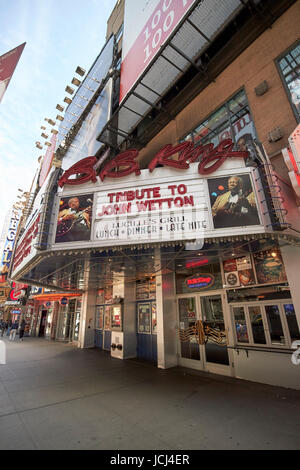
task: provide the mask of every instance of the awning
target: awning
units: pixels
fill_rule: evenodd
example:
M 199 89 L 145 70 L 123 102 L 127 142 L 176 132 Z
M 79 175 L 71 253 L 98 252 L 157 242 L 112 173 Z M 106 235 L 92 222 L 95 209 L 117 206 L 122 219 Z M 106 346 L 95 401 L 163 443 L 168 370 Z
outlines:
M 119 147 L 122 143 L 133 131 L 141 120 L 154 108 L 161 109 L 159 102 L 168 91 L 186 72 L 191 65 L 202 74 L 203 79 L 207 79 L 207 73 L 201 63 L 197 63 L 197 59 L 245 5 L 244 0 L 224 0 L 220 2 L 216 0 L 202 0 L 196 2 L 179 23 L 164 44 L 160 47 L 159 51 L 138 78 L 111 118 L 103 128 L 97 140 L 112 147 Z
M 81 293 L 48 293 L 44 294 L 41 294 L 34 296 L 33 297 L 34 300 L 51 301 L 59 301 L 63 298 L 72 298 L 79 297 L 83 294 Z

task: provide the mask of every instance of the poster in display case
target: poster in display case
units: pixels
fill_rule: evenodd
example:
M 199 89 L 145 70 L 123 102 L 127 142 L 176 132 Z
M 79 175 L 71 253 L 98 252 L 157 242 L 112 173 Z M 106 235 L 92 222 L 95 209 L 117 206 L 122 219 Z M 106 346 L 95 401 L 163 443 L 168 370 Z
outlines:
M 155 276 L 154 276 L 147 279 L 137 280 L 136 285 L 136 300 L 142 300 L 155 299 L 156 297 L 156 281 Z
M 105 306 L 104 309 L 104 329 L 106 330 L 110 330 L 111 328 L 111 307 L 109 306 Z
M 256 269 L 257 279 L 259 283 L 279 282 L 283 282 L 287 281 L 287 279 L 283 262 L 279 248 L 273 248 L 258 252 L 253 254 L 255 267 Z
M 111 327 L 112 331 L 122 331 L 122 309 L 123 311 L 122 305 L 113 305 L 115 306 L 111 306 Z
M 98 306 L 96 307 L 96 311 L 95 328 L 98 329 L 103 329 L 103 325 L 104 307 L 102 306 Z
M 146 303 L 142 303 L 138 304 L 138 333 L 150 334 L 151 332 L 151 304 L 152 303 L 148 302 Z
M 152 334 L 157 334 L 157 317 L 156 302 L 152 302 Z
M 223 262 L 223 266 L 225 278 L 225 283 L 227 287 L 232 287 L 245 286 L 255 284 L 255 279 L 254 272 L 252 264 L 251 255 L 240 257 L 233 259 L 228 259 Z

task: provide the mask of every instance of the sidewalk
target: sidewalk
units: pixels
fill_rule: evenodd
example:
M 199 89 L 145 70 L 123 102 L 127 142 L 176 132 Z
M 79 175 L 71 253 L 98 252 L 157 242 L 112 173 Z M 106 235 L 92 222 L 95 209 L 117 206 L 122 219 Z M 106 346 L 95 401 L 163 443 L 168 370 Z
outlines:
M 96 349 L 81 350 L 71 345 L 28 337 L 21 343 L 17 337 L 15 343 L 5 340 L 7 347 L 7 365 L 0 365 L 0 449 L 73 449 L 140 450 L 155 449 L 159 450 L 246 449 L 300 449 L 300 392 L 183 369 L 160 370 L 151 365 L 133 360 L 121 361 Z

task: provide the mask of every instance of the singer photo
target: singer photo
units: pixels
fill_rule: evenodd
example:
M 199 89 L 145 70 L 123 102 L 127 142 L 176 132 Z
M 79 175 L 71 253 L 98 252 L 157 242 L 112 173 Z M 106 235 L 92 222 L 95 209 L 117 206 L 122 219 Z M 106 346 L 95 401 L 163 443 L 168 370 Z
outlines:
M 91 219 L 93 202 L 91 193 L 88 195 L 65 198 L 61 198 L 60 203 L 60 207 L 58 215 L 55 243 L 90 240 L 91 228 Z
M 253 225 L 259 225 L 260 223 L 255 197 L 249 175 L 232 175 L 234 176 L 209 179 L 208 183 L 210 195 L 211 209 L 213 219 L 214 229 L 223 228 Z

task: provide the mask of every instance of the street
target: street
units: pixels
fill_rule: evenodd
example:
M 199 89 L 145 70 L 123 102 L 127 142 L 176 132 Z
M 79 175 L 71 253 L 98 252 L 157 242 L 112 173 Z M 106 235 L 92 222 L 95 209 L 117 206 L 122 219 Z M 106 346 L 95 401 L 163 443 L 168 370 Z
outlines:
M 4 338 L 7 348 L 7 365 L 0 365 L 0 449 L 64 450 L 123 450 L 181 450 L 298 449 L 300 445 L 300 392 L 179 368 L 160 370 L 150 364 L 131 360 L 121 361 L 98 349 L 79 349 L 70 344 L 47 341 L 43 339 L 27 337 L 20 343 L 18 335 L 14 343 Z

